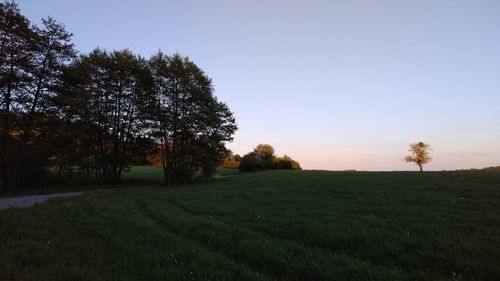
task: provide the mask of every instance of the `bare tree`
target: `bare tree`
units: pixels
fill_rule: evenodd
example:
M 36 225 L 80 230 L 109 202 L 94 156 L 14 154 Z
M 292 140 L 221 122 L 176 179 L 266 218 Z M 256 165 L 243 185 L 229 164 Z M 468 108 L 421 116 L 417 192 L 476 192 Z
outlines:
M 430 155 L 431 148 L 430 145 L 423 142 L 415 142 L 417 143 L 410 144 L 408 151 L 411 153 L 403 159 L 409 163 L 414 163 L 419 166 L 421 173 L 423 170 L 423 165 L 431 161 L 432 159 Z

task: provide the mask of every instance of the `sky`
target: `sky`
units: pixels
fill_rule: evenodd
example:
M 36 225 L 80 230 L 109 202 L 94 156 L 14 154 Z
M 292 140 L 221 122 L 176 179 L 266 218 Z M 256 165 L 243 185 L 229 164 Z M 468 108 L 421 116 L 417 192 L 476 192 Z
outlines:
M 320 0 L 191 0 L 175 1 L 153 0 L 17 0 L 23 14 L 34 23 L 39 23 L 42 17 L 50 16 L 62 23 L 74 34 L 73 40 L 78 50 L 84 53 L 98 47 L 110 50 L 127 48 L 147 58 L 158 50 L 186 55 L 212 78 L 218 99 L 228 104 L 235 115 L 239 129 L 229 147 L 234 153 L 245 154 L 261 143 L 271 144 L 279 155 L 286 154 L 299 161 L 304 169 L 347 170 L 418 170 L 417 166 L 403 162 L 409 143 L 424 141 L 432 146 L 433 161 L 426 166 L 428 170 L 475 168 L 500 165 L 500 0 L 352 0 L 346 1 Z

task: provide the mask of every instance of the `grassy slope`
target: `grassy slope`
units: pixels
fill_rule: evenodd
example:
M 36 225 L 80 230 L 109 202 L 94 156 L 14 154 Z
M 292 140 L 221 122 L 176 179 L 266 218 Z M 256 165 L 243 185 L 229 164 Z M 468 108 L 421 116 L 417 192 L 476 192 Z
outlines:
M 500 280 L 500 173 L 354 173 L 269 171 L 222 178 L 195 185 L 165 189 L 143 188 L 94 193 L 70 199 L 55 199 L 28 209 L 9 209 L 0 212 L 0 280 L 282 280 Z

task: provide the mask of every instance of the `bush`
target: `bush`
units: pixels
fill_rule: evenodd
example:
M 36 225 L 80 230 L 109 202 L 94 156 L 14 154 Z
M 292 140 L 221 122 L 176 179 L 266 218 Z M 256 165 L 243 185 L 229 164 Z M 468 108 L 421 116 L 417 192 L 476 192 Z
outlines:
M 278 157 L 279 158 L 275 159 L 274 166 L 275 169 L 292 169 L 292 164 L 289 160 Z
M 240 162 L 239 171 L 242 172 L 248 172 L 257 171 L 261 169 L 261 160 L 257 157 L 256 153 L 252 152 L 247 154 L 243 156 Z
M 230 155 L 226 157 L 225 157 L 222 164 L 220 166 L 221 168 L 232 169 L 239 169 L 240 165 L 241 158 L 239 155 L 235 155 L 235 156 Z
M 290 157 L 286 155 L 282 156 L 284 157 L 276 157 L 274 160 L 274 168 L 277 169 L 286 169 L 301 170 L 301 167 L 299 163 Z
M 255 148 L 253 153 L 255 153 L 257 158 L 260 160 L 260 169 L 264 170 L 268 169 L 272 169 L 274 167 L 274 163 L 273 163 L 275 158 L 274 149 L 271 145 L 267 144 L 260 144 Z
M 261 170 L 274 169 L 285 169 L 302 170 L 300 164 L 289 156 L 285 155 L 282 157 L 276 157 L 274 153 L 274 149 L 271 145 L 265 144 L 259 144 L 253 151 L 243 156 L 241 160 L 239 168 L 240 172 L 249 172 Z M 230 159 L 235 159 L 235 157 Z

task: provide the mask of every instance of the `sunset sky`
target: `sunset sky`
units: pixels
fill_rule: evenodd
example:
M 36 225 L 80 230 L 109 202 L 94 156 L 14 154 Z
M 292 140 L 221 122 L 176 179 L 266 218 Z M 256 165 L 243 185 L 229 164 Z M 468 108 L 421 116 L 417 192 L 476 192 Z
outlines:
M 49 15 L 66 25 L 78 50 L 86 52 L 98 46 L 109 50 L 127 48 L 147 58 L 159 49 L 169 53 L 178 52 L 189 57 L 213 79 L 216 94 L 220 100 L 226 102 L 235 114 L 239 129 L 229 146 L 235 153 L 244 154 L 260 143 L 269 143 L 275 147 L 277 154 L 287 154 L 298 160 L 304 169 L 413 170 L 419 169 L 402 161 L 410 142 L 423 141 L 432 145 L 434 159 L 427 169 L 436 170 L 493 166 L 500 165 L 500 1 L 462 0 L 324 1 L 262 0 L 230 1 L 93 0 L 79 1 L 57 0 L 17 0 L 21 10 L 32 22 L 39 23 L 41 18 Z

